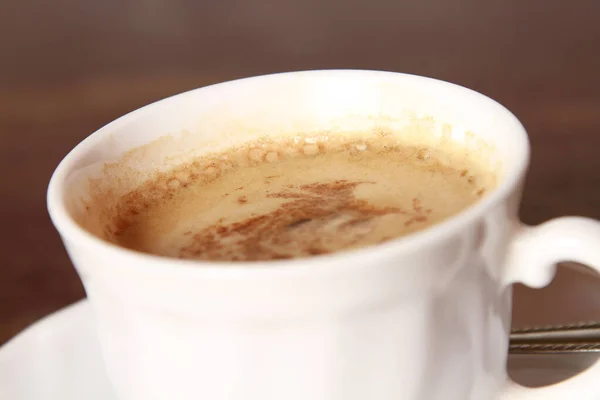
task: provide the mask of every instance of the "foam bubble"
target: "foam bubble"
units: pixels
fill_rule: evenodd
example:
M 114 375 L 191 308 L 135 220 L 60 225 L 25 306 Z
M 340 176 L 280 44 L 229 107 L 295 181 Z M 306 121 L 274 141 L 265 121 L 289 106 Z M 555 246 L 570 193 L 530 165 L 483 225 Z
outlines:
M 316 144 L 307 144 L 303 146 L 303 153 L 308 156 L 312 156 L 318 154 L 320 150 L 318 145 Z

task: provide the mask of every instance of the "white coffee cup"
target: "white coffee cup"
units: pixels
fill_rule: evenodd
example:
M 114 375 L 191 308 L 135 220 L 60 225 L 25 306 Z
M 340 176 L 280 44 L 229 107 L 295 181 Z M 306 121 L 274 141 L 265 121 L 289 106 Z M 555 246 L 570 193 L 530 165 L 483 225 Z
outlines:
M 106 367 L 120 400 L 386 400 L 599 399 L 600 365 L 596 365 L 576 377 L 550 387 L 535 389 L 521 387 L 507 380 L 506 363 L 511 314 L 511 284 L 518 281 L 537 288 L 550 282 L 556 261 L 573 260 L 600 269 L 600 223 L 586 218 L 560 218 L 535 227 L 522 226 L 516 212 L 530 155 L 525 129 L 508 110 L 485 96 L 459 86 L 427 78 L 389 72 L 340 70 L 285 73 L 239 80 L 202 88 L 154 103 L 114 121 L 87 138 L 66 156 L 54 173 L 47 194 L 50 214 L 83 282 L 96 319 Z M 103 241 L 91 233 L 96 227 L 77 224 L 89 186 L 87 178 L 102 171 L 102 164 L 122 159 L 128 151 L 159 139 L 156 149 L 132 158 L 127 166 L 142 177 L 208 151 L 263 136 L 327 130 L 393 128 L 407 115 L 429 116 L 451 128 L 452 136 L 457 142 L 471 135 L 488 144 L 489 155 L 503 171 L 499 187 L 478 203 L 451 219 L 420 232 L 369 248 L 304 259 L 252 263 L 216 263 L 179 260 L 138 253 Z

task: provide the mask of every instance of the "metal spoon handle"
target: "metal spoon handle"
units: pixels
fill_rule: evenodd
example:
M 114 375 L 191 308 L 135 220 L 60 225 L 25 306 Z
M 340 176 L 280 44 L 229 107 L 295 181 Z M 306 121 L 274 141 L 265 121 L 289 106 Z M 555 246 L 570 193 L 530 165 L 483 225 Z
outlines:
M 510 344 L 509 349 L 509 354 L 553 354 L 576 353 L 600 353 L 600 342 L 592 342 L 590 343 L 546 343 Z
M 591 321 L 574 324 L 554 325 L 513 329 L 510 336 L 510 342 L 509 353 L 514 354 L 585 353 L 594 352 L 600 352 L 600 322 L 596 321 Z
M 524 328 L 516 329 L 512 330 L 510 337 L 511 343 L 568 343 L 587 343 L 600 342 L 600 322 L 594 321 L 582 323 Z

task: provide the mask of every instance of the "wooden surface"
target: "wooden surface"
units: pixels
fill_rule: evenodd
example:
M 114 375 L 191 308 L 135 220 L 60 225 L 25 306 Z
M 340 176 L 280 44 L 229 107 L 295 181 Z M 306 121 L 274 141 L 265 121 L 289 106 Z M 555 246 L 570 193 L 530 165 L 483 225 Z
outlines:
M 41 317 L 85 295 L 45 210 L 45 189 L 51 173 L 62 157 L 79 141 L 114 118 L 147 103 L 181 91 L 232 78 L 279 71 L 326 68 L 362 68 L 400 71 L 441 78 L 478 90 L 502 102 L 520 118 L 530 132 L 534 154 L 522 209 L 523 220 L 531 224 L 568 213 L 600 218 L 600 8 L 599 0 L 510 0 L 330 1 L 160 0 L 59 1 L 25 0 L 12 2 L 0 12 L 0 180 L 3 189 L 0 216 L 0 343 Z M 574 319 L 583 307 L 569 305 L 575 296 L 583 293 L 573 285 L 584 284 L 592 293 L 599 287 L 592 277 L 564 272 L 557 283 L 541 292 L 518 289 L 516 304 L 516 320 L 541 322 L 553 318 L 549 298 L 573 309 Z M 586 303 L 590 313 L 600 314 L 600 309 Z

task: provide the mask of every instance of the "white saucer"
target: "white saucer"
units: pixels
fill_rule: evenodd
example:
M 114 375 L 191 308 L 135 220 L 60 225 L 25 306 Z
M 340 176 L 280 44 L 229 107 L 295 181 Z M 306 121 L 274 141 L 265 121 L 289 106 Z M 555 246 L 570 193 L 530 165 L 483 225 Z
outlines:
M 88 302 L 83 300 L 40 320 L 0 348 L 0 399 L 21 400 L 117 400 L 103 368 L 100 351 Z
M 0 348 L 0 399 L 22 400 L 117 400 L 104 371 L 88 303 L 84 300 L 68 307 L 38 322 Z M 595 355 L 578 354 L 566 356 L 511 356 L 509 361 L 510 375 L 519 382 L 531 386 L 539 386 L 559 381 L 573 375 L 591 364 L 595 360 Z

